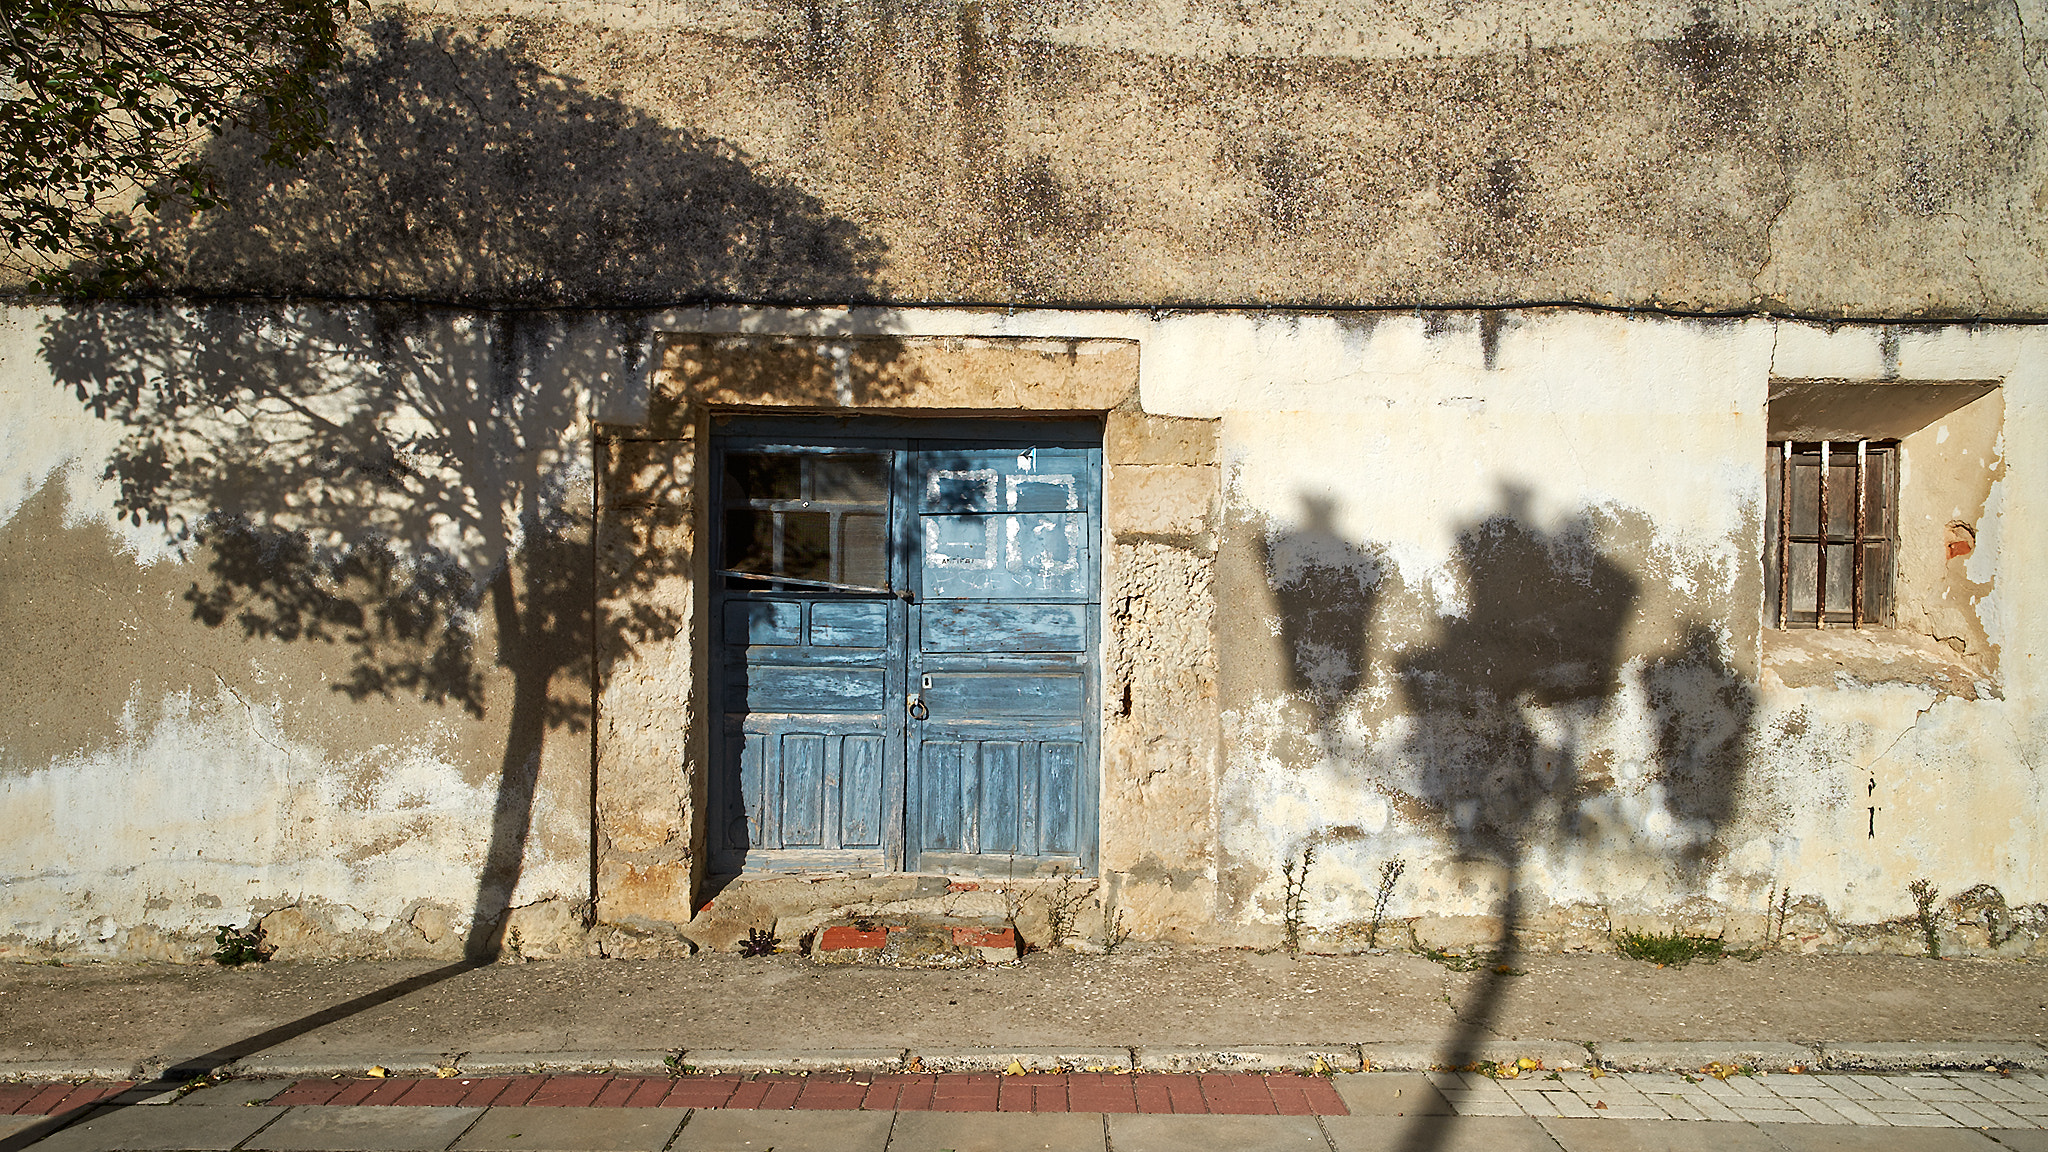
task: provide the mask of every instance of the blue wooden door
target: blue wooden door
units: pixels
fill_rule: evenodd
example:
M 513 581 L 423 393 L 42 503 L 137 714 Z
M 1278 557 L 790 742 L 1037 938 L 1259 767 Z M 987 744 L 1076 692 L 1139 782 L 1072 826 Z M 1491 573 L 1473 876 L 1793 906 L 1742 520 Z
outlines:
M 1094 868 L 1100 475 L 1099 431 L 1067 425 L 982 422 L 735 420 L 723 421 L 713 458 L 715 766 L 710 789 L 710 846 L 714 873 L 800 868 L 848 868 L 1009 874 Z
M 921 871 L 1020 873 L 1094 869 L 1096 686 L 1094 663 L 1099 615 L 1099 447 L 1032 444 L 923 448 L 914 455 L 917 609 L 912 619 L 911 690 L 916 696 L 909 733 L 908 858 Z

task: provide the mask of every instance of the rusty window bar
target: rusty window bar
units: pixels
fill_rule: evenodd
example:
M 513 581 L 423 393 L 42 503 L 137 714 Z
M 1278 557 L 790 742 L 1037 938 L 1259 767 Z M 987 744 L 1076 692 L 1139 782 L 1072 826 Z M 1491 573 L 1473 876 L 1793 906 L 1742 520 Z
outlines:
M 1818 501 L 1818 518 L 1816 526 L 1818 541 L 1816 548 L 1817 568 L 1815 596 L 1816 629 L 1826 629 L 1826 597 L 1828 572 L 1827 551 L 1829 536 L 1829 479 L 1831 442 L 1822 439 L 1819 443 Z
M 1788 440 L 1780 442 L 1777 559 L 1777 627 L 1784 630 L 1788 625 L 1790 558 L 1790 541 L 1792 518 L 1792 468 L 1791 463 L 1792 443 Z
M 1852 629 L 1861 629 L 1864 624 L 1864 584 L 1867 486 L 1866 473 L 1868 440 L 1858 439 L 1856 454 L 1855 481 L 1854 539 L 1851 556 L 1852 600 Z

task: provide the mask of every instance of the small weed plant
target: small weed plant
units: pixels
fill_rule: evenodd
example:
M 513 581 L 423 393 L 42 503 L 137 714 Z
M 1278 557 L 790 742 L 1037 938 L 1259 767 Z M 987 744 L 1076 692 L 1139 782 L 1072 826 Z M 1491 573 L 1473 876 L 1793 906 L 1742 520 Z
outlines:
M 1659 933 L 1624 929 L 1612 935 L 1617 952 L 1624 956 L 1664 966 L 1683 966 L 1697 960 L 1712 962 L 1721 959 L 1725 952 L 1722 938 L 1678 933 Z
M 1924 877 L 1910 882 L 1907 888 L 1916 905 L 1915 920 L 1923 936 L 1927 955 L 1931 958 L 1940 958 L 1941 952 L 1939 915 L 1936 909 L 1940 894 L 1939 889 Z
M 1309 845 L 1304 848 L 1298 858 L 1288 860 L 1283 866 L 1283 948 L 1290 955 L 1299 953 L 1304 925 L 1305 887 L 1309 871 L 1316 857 L 1315 846 Z
M 776 954 L 779 949 L 780 942 L 771 929 L 751 928 L 744 939 L 739 942 L 739 951 L 744 957 L 762 957 Z
M 264 947 L 261 927 L 245 932 L 230 925 L 223 925 L 218 927 L 215 939 L 217 947 L 212 957 L 219 965 L 237 967 L 249 963 L 260 963 L 269 960 L 272 950 Z
M 1385 922 L 1390 901 L 1396 885 L 1405 869 L 1405 860 L 1398 855 L 1382 863 L 1379 870 L 1378 884 L 1372 913 L 1367 932 L 1366 947 L 1376 948 L 1378 936 Z

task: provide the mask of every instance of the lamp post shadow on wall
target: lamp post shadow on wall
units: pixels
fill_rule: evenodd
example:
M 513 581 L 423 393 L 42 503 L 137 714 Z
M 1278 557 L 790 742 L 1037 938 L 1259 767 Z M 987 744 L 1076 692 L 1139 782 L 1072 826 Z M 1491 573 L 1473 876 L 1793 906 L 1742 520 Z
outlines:
M 1423 832 L 1440 839 L 1452 864 L 1490 870 L 1496 882 L 1497 947 L 1434 1058 L 1440 1068 L 1475 1067 L 1505 1003 L 1526 918 L 1525 867 L 1533 848 L 1585 850 L 1584 811 L 1616 786 L 1614 780 L 1580 774 L 1591 730 L 1623 692 L 1630 665 L 1623 640 L 1641 610 L 1641 583 L 1625 563 L 1601 550 L 1595 518 L 1583 514 L 1547 531 L 1533 522 L 1531 492 L 1509 488 L 1494 509 L 1459 527 L 1454 558 L 1466 592 L 1461 611 L 1438 614 L 1431 643 L 1373 654 L 1374 616 L 1399 574 L 1385 546 L 1342 537 L 1330 502 L 1305 496 L 1300 525 L 1262 541 L 1267 580 L 1278 613 L 1288 688 L 1310 702 L 1323 757 L 1339 765 L 1368 751 L 1345 745 L 1346 711 L 1369 707 L 1374 660 L 1384 662 L 1408 722 L 1393 756 L 1404 768 L 1400 783 L 1366 772 L 1369 787 Z M 1723 658 L 1717 632 L 1693 621 L 1675 645 L 1642 661 L 1636 672 L 1656 730 L 1655 783 L 1665 805 L 1694 835 L 1672 863 L 1683 882 L 1695 883 L 1715 853 L 1715 833 L 1733 817 L 1756 692 Z M 1441 1146 L 1454 1119 L 1417 1117 L 1402 1134 L 1404 1152 L 1428 1152 Z M 1365 833 L 1341 819 L 1322 838 L 1357 842 Z

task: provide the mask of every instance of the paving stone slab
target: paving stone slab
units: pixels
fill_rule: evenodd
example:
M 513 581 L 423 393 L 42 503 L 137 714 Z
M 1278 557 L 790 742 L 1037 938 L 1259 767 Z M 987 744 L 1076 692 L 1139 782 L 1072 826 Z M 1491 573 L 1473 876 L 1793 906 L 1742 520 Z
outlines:
M 1424 1115 L 1450 1115 L 1451 1107 L 1437 1087 L 1425 1075 L 1413 1073 L 1376 1072 L 1332 1076 L 1331 1084 L 1352 1114 L 1381 1116 Z
M 1601 1065 L 1612 1070 L 1653 1072 L 1670 1070 L 1693 1071 L 1715 1063 L 1749 1066 L 1774 1070 L 1815 1066 L 1819 1061 L 1818 1050 L 1810 1046 L 1789 1043 L 1745 1041 L 1683 1043 L 1602 1042 L 1593 1044 Z
M 2020 1068 L 2032 1071 L 2048 1070 L 2048 1051 L 2034 1045 L 2016 1042 L 1998 1045 L 1934 1045 L 1922 1043 L 1861 1043 L 1828 1041 L 1820 1044 L 1822 1065 L 1832 1069 L 1882 1071 L 1913 1069 L 1982 1069 L 1988 1066 Z
M 1411 1117 L 1402 1119 L 1354 1116 L 1322 1118 L 1336 1152 L 1560 1152 L 1560 1146 L 1535 1120 L 1523 1117 Z M 1119 1142 L 1117 1152 L 1126 1152 Z
M 196 1105 L 219 1105 L 230 1106 L 263 1103 L 292 1085 L 293 1079 L 232 1079 L 201 1088 L 176 1098 L 173 1102 L 181 1106 Z
M 0 1140 L 19 1136 L 21 1140 L 13 1142 L 16 1148 L 25 1144 L 34 1137 L 30 1130 L 39 1127 L 47 1131 L 55 1129 L 59 1122 L 48 1117 L 33 1115 L 22 1116 L 16 1115 L 0 1115 Z
M 1794 1128 L 1773 1124 L 1762 1124 L 1761 1129 L 1791 1152 L 1998 1152 L 1999 1144 L 1980 1133 L 1958 1128 L 1915 1128 L 1911 1129 L 1816 1125 Z
M 2001 1130 L 1991 1130 L 1987 1134 L 1998 1142 L 2000 1146 L 2013 1152 L 2048 1152 L 2048 1131 L 2040 1130 Z
M 1299 1046 L 1256 1046 L 1140 1047 L 1134 1050 L 1136 1066 L 1139 1070 L 1167 1072 L 1236 1071 L 1313 1071 L 1320 1065 L 1323 1071 L 1356 1072 L 1362 1069 L 1362 1055 L 1356 1045 L 1304 1045 Z
M 885 1152 L 894 1114 L 883 1112 L 807 1112 L 799 1114 L 749 1111 L 701 1110 L 694 1110 L 671 1146 L 672 1152 L 806 1152 Z
M 683 1051 L 679 1059 L 683 1066 L 698 1072 L 750 1073 L 755 1072 L 877 1071 L 895 1072 L 903 1068 L 906 1052 L 902 1049 L 841 1049 L 733 1050 L 693 1049 Z
M 261 1152 L 356 1152 L 370 1149 L 379 1152 L 437 1152 L 448 1147 L 484 1112 L 483 1108 L 379 1106 L 327 1106 L 292 1107 L 242 1147 Z
M 188 1152 L 214 1152 L 234 1148 L 286 1112 L 279 1108 L 235 1106 L 196 1106 L 188 1107 L 118 1107 L 104 1109 L 80 1123 L 67 1127 L 35 1145 L 36 1152 L 111 1152 L 133 1150 L 184 1150 Z
M 1542 1120 L 1541 1124 L 1566 1152 L 1784 1152 L 1783 1146 L 1755 1126 L 1743 1123 L 1684 1123 L 1657 1120 L 1604 1118 L 1596 1119 L 1559 1118 Z
M 491 1108 L 465 1132 L 452 1148 L 472 1152 L 661 1152 L 681 1127 L 688 1110 L 661 1108 Z
M 1236 1152 L 1328 1152 L 1329 1145 L 1314 1117 L 1222 1115 L 1193 1116 L 1113 1114 L 1109 1118 L 1109 1142 L 1119 1152 L 1215 1152 L 1226 1149 Z
M 908 1060 L 924 1072 L 1006 1071 L 1013 1061 L 1032 1073 L 1063 1070 L 1081 1072 L 1127 1072 L 1133 1069 L 1132 1051 L 1126 1048 L 1107 1048 L 1092 1050 L 1053 1048 L 995 1048 L 949 1049 L 917 1048 L 908 1052 Z
M 910 1112 L 898 1114 L 888 1145 L 889 1152 L 1042 1152 L 1047 1149 L 1062 1152 L 1088 1152 L 1106 1149 L 1103 1116 L 1095 1113 L 1067 1113 L 1063 1114 Z

